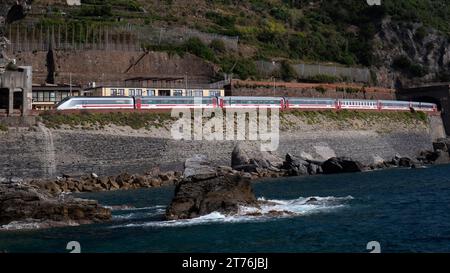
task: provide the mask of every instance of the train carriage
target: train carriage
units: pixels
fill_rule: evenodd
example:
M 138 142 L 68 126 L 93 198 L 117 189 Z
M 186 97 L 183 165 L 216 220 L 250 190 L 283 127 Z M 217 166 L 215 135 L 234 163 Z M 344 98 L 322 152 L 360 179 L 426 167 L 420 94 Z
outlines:
M 186 108 L 216 108 L 218 105 L 216 97 L 144 97 L 140 98 L 136 98 L 137 109 L 163 109 Z
M 417 111 L 431 112 L 435 112 L 437 111 L 437 107 L 436 104 L 431 103 L 419 102 L 412 102 L 411 104 L 411 108 Z
M 338 110 L 342 109 L 351 110 L 408 111 L 412 109 L 417 111 L 432 112 L 438 112 L 437 105 L 432 103 L 385 100 L 376 101 L 372 100 L 329 99 L 317 98 L 294 98 L 272 97 L 216 97 L 212 96 L 210 97 L 70 97 L 66 98 L 56 105 L 56 110 L 95 109 L 162 109 L 185 108 L 245 108 L 243 109 L 260 108 L 295 109 L 302 109 L 306 110 L 311 109 L 334 109 Z
M 280 97 L 219 97 L 219 107 L 226 109 L 229 108 L 243 108 L 241 109 L 250 108 L 272 108 L 285 109 L 285 102 L 284 98 Z
M 399 101 L 385 100 L 381 100 L 379 101 L 381 109 L 382 110 L 386 110 L 407 111 L 411 109 L 411 103 L 406 101 Z
M 131 97 L 67 97 L 56 105 L 56 109 L 61 110 L 91 109 L 134 109 L 134 99 Z
M 354 110 L 377 110 L 379 109 L 379 105 L 378 101 L 372 100 L 362 100 L 346 99 L 342 99 L 337 101 L 337 108 L 339 109 Z
M 327 99 L 305 98 L 286 98 L 286 108 L 289 109 L 336 109 L 337 103 L 335 99 Z

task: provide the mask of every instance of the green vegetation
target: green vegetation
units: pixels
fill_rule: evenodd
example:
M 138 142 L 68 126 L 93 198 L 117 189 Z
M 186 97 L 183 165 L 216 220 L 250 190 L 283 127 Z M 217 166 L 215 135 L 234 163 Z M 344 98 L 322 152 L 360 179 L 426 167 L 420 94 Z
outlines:
M 280 73 L 279 71 L 280 77 L 283 81 L 289 82 L 295 79 L 297 79 L 298 76 L 297 73 L 288 61 L 284 60 L 281 62 L 280 69 Z
M 58 128 L 64 125 L 71 127 L 71 128 L 80 127 L 88 129 L 97 128 L 101 128 L 108 125 L 127 126 L 136 129 L 155 127 L 162 127 L 166 125 L 165 123 L 172 120 L 170 113 L 137 113 L 133 112 L 127 113 L 120 112 L 104 113 L 96 113 L 82 112 L 78 114 L 68 114 L 43 112 L 41 115 L 42 120 L 45 125 L 50 128 Z
M 413 63 L 407 56 L 402 55 L 393 60 L 393 67 L 403 71 L 404 72 L 414 77 L 422 77 L 426 75 L 427 73 L 427 68 L 426 68 L 421 65 Z
M 329 110 L 325 111 L 297 111 L 281 112 L 282 116 L 291 114 L 295 116 L 300 117 L 306 120 L 308 124 L 319 124 L 325 121 L 330 121 L 338 123 L 346 123 L 352 120 L 362 120 L 368 122 L 398 122 L 406 124 L 411 124 L 418 122 L 425 124 L 428 122 L 427 114 L 423 112 L 371 112 L 349 111 L 345 110 L 339 111 L 334 111 Z
M 257 78 L 256 70 L 249 63 L 254 60 L 270 60 L 289 59 L 293 61 L 300 60 L 308 62 L 332 62 L 348 65 L 359 65 L 370 66 L 379 64 L 373 53 L 373 36 L 380 30 L 381 20 L 390 15 L 394 22 L 398 21 L 408 24 L 419 22 L 423 24 L 415 32 L 414 39 L 422 42 L 427 34 L 428 27 L 432 27 L 446 34 L 450 34 L 450 6 L 444 0 L 383 0 L 381 6 L 370 6 L 363 0 L 247 0 L 243 1 L 229 0 L 195 0 L 191 1 L 153 0 L 82 0 L 83 6 L 67 8 L 38 17 L 42 25 L 59 25 L 63 22 L 76 25 L 82 24 L 86 28 L 95 28 L 102 25 L 122 25 L 127 24 L 163 26 L 185 26 L 205 32 L 239 37 L 239 43 L 243 46 L 241 51 L 227 49 L 221 40 L 215 40 L 207 46 L 194 38 L 183 45 L 146 45 L 149 48 L 177 53 L 189 52 L 219 65 L 223 72 L 235 73 L 242 78 L 250 77 Z M 400 59 L 392 64 L 412 76 L 420 77 L 427 72 L 426 68 Z M 280 76 L 289 80 L 294 75 L 287 68 Z M 337 82 L 341 80 L 321 77 L 317 82 Z M 82 28 L 76 35 L 75 39 L 85 37 L 84 32 Z
M 0 124 L 0 132 L 4 132 L 8 131 L 8 127 L 5 125 L 1 123 Z

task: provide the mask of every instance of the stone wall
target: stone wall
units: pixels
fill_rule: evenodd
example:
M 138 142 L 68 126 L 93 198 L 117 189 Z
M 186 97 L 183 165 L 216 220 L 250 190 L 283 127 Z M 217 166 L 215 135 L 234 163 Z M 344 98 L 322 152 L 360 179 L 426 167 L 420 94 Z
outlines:
M 367 87 L 362 85 L 354 84 L 334 83 L 336 84 L 316 83 L 304 83 L 272 82 L 244 81 L 234 80 L 231 85 L 226 86 L 226 93 L 230 96 L 275 96 L 298 97 L 332 98 L 337 98 L 377 100 L 391 100 L 395 99 L 395 90 L 385 88 Z
M 125 51 L 87 50 L 79 51 L 75 50 L 67 51 L 60 51 L 54 50 L 55 72 L 55 83 L 69 83 L 71 77 L 73 83 L 86 84 L 90 82 L 96 82 L 98 86 L 102 83 L 113 83 L 122 81 L 126 78 L 156 76 L 183 76 L 187 75 L 189 81 L 196 80 L 202 82 L 208 82 L 215 72 L 215 66 L 193 55 L 187 53 L 182 57 L 176 55 L 170 55 L 164 52 L 151 52 L 147 53 L 135 51 Z M 47 52 L 43 51 L 37 51 L 35 52 L 17 52 L 16 56 L 18 64 L 25 64 L 32 65 L 33 69 L 33 83 L 44 84 L 48 74 L 46 63 L 47 57 Z
M 231 155 L 235 142 L 231 141 L 210 142 L 206 141 L 176 141 L 167 137 L 167 132 L 161 133 L 160 137 L 131 130 L 120 133 L 108 131 L 72 130 L 56 130 L 39 127 L 32 127 L 32 129 L 12 130 L 6 133 L 0 131 L 0 177 L 6 178 L 17 177 L 27 178 L 51 176 L 59 176 L 63 174 L 79 175 L 93 172 L 99 175 L 114 175 L 126 171 L 133 173 L 143 173 L 158 165 L 164 170 L 180 170 L 185 159 L 197 153 L 207 154 L 214 163 L 225 165 L 230 165 Z M 414 125 L 394 131 L 382 131 L 383 124 L 375 128 L 351 129 L 328 128 L 303 130 L 299 129 L 285 131 L 281 132 L 279 148 L 277 152 L 282 157 L 289 151 L 295 155 L 310 156 L 316 159 L 327 159 L 333 156 L 349 156 L 366 164 L 370 164 L 383 159 L 390 159 L 397 154 L 413 158 L 424 150 L 432 150 L 432 138 L 435 134 L 430 127 L 418 127 Z M 258 149 L 258 143 L 246 143 Z

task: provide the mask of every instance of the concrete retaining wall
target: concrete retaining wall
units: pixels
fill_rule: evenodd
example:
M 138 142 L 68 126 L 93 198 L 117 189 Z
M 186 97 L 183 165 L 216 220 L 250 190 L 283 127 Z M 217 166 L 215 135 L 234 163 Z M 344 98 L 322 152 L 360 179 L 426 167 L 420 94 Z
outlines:
M 31 130 L 22 130 L 0 133 L 0 177 L 6 178 L 13 177 L 29 178 L 61 175 L 65 173 L 74 175 L 93 172 L 102 175 L 111 175 L 126 171 L 134 173 L 142 173 L 154 166 L 160 165 L 164 169 L 182 168 L 182 162 L 188 157 L 196 153 L 206 154 L 216 163 L 229 165 L 232 150 L 236 142 L 230 141 L 215 142 L 199 141 L 176 141 L 165 138 L 158 138 L 139 135 L 121 135 L 105 132 L 50 130 L 50 135 L 39 129 Z M 309 155 L 318 159 L 326 159 L 332 156 L 348 156 L 368 164 L 381 159 L 390 159 L 396 154 L 413 157 L 423 150 L 432 150 L 432 131 L 428 129 L 422 131 L 388 132 L 378 132 L 374 130 L 322 130 L 302 132 L 282 132 L 278 152 L 282 157 L 288 152 L 298 155 Z M 250 143 L 257 148 L 256 143 Z M 49 143 L 54 146 L 49 148 Z

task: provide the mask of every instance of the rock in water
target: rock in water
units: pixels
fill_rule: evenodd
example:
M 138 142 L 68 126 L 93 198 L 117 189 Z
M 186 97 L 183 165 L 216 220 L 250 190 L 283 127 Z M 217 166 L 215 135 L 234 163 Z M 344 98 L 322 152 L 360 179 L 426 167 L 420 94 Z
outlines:
M 110 209 L 105 208 L 99 205 L 96 201 L 79 199 L 64 195 L 59 197 L 49 194 L 51 193 L 42 192 L 37 189 L 30 186 L 16 185 L 4 185 L 0 184 L 0 225 L 5 225 L 12 222 L 23 221 L 38 221 L 45 227 L 74 225 L 75 224 L 87 224 L 97 222 L 102 222 L 111 219 L 111 213 Z
M 205 155 L 194 155 L 194 156 L 186 160 L 184 165 L 185 169 L 183 174 L 185 178 L 195 180 L 203 180 L 213 178 L 217 176 L 217 171 L 210 163 Z
M 329 159 L 323 163 L 322 163 L 321 167 L 324 174 L 334 174 L 338 173 L 357 172 L 361 172 L 364 170 L 364 166 L 359 162 L 355 161 L 350 158 L 343 157 L 339 158 L 334 157 Z
M 188 219 L 197 217 L 215 212 L 219 212 L 225 214 L 234 214 L 238 212 L 238 208 L 242 205 L 251 206 L 257 205 L 257 200 L 252 190 L 250 179 L 239 175 L 226 175 L 200 181 L 196 181 L 187 179 L 178 184 L 175 190 L 175 195 L 171 203 L 166 212 L 166 220 Z
M 240 205 L 257 205 L 257 200 L 253 193 L 251 185 L 250 178 L 236 174 L 225 172 L 218 172 L 216 168 L 212 167 L 206 156 L 200 155 L 196 155 L 191 158 L 187 159 L 185 163 L 184 179 L 176 186 L 174 197 L 166 212 L 166 216 L 167 220 L 186 219 L 193 218 L 212 213 L 217 211 L 226 214 L 230 214 L 237 213 Z

